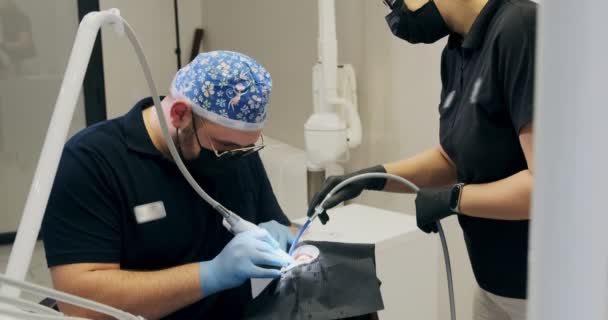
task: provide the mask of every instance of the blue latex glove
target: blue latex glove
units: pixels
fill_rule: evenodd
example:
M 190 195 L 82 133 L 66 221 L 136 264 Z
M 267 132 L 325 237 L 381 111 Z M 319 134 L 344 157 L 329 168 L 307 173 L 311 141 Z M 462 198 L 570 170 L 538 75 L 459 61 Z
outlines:
M 295 241 L 295 236 L 289 227 L 281 224 L 274 220 L 259 224 L 258 226 L 267 230 L 270 235 L 278 242 L 279 246 L 283 251 L 287 251 L 288 246 L 292 246 L 294 239 Z
M 275 278 L 280 276 L 279 268 L 289 265 L 293 260 L 290 256 L 280 249 L 278 244 L 266 230 L 259 228 L 257 229 L 243 232 L 236 235 L 213 260 L 201 262 L 199 271 L 201 286 L 204 296 L 209 296 L 217 292 L 233 288 L 239 286 L 249 279 L 254 278 Z M 268 268 L 268 266 L 278 268 L 276 269 Z M 266 267 L 259 267 L 262 265 Z

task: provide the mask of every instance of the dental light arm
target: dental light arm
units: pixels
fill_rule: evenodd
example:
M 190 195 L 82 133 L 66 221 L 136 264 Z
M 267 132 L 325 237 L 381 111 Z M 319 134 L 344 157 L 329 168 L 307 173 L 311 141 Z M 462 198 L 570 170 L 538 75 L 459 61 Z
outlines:
M 337 185 L 330 191 L 319 205 L 315 209 L 315 213 L 307 219 L 307 220 L 300 230 L 290 250 L 290 255 L 292 254 L 303 233 L 316 218 L 320 214 L 324 211 L 324 207 L 325 201 L 345 186 L 356 181 L 366 179 L 383 178 L 399 182 L 403 184 L 412 190 L 416 193 L 420 190 L 415 184 L 404 178 L 399 176 L 385 173 L 364 173 L 347 179 Z M 452 273 L 451 268 L 451 264 L 447 242 L 444 231 L 440 222 L 438 220 L 437 225 L 442 246 L 446 270 L 448 287 L 451 320 L 456 320 L 455 301 L 454 294 Z
M 362 127 L 360 117 L 358 111 L 358 102 L 355 70 L 352 65 L 347 64 L 339 67 L 342 76 L 340 81 L 341 85 L 340 91 L 342 98 L 338 99 L 337 104 L 344 106 L 344 115 L 347 125 L 347 143 L 349 148 L 356 148 L 362 143 Z
M 304 132 L 307 160 L 307 200 L 311 200 L 323 184 L 326 169 L 339 162 L 348 160 L 349 155 L 349 149 L 358 147 L 361 143 L 362 137 L 361 121 L 357 109 L 357 95 L 355 71 L 352 65 L 338 65 L 337 56 L 335 0 L 318 0 L 319 33 L 318 38 L 318 61 L 313 68 L 313 112 L 304 125 Z

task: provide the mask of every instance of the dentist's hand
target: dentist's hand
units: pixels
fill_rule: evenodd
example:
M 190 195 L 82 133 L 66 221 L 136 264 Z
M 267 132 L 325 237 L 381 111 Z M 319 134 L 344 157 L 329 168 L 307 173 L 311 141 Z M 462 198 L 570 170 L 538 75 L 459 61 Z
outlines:
M 291 246 L 296 237 L 290 228 L 281 224 L 276 221 L 272 220 L 272 221 L 262 223 L 258 225 L 260 227 L 268 231 L 269 234 L 278 242 L 279 246 L 283 251 L 287 251 L 288 246 Z
M 319 215 L 319 218 L 324 225 L 329 219 L 325 211 L 326 210 L 334 207 L 340 203 L 354 198 L 360 195 L 363 190 L 383 190 L 386 184 L 386 178 L 376 178 L 374 179 L 368 179 L 360 180 L 345 186 L 329 198 L 324 204 L 323 213 Z M 327 178 L 320 190 L 313 198 L 310 204 L 307 214 L 309 218 L 315 213 L 315 209 L 333 188 L 342 182 L 354 176 L 365 173 L 386 173 L 386 170 L 383 166 L 380 165 L 368 168 L 349 174 L 341 176 L 334 176 Z
M 289 255 L 280 249 L 278 244 L 266 230 L 260 228 L 255 230 L 247 231 L 236 235 L 213 260 L 200 263 L 200 278 L 201 288 L 205 297 L 221 291 L 233 288 L 239 286 L 249 279 L 254 278 L 275 278 L 280 276 L 280 268 L 288 265 L 293 260 Z M 267 267 L 276 267 L 277 269 L 269 268 Z

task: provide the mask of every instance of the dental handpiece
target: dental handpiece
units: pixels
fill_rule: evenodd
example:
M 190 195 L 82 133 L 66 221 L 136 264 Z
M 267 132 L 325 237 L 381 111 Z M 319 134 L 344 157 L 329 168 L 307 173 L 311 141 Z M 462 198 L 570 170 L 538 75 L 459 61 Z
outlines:
M 315 208 L 314 214 L 312 216 L 308 217 L 305 223 L 303 224 L 294 240 L 289 251 L 289 255 L 292 256 L 302 236 L 306 230 L 318 215 L 324 212 L 323 206 L 319 205 Z
M 222 215 L 224 218 L 222 222 L 223 226 L 234 235 L 244 232 L 257 229 L 260 227 L 242 218 L 233 212 L 229 210 L 222 206 L 217 208 L 216 208 Z

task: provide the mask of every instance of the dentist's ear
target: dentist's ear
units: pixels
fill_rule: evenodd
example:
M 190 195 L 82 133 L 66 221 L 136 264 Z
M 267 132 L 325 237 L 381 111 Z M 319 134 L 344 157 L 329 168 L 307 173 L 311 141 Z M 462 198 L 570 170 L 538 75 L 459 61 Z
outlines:
M 186 102 L 182 100 L 175 100 L 171 106 L 170 111 L 170 116 L 172 125 L 176 128 L 182 129 L 191 127 L 192 121 L 192 113 L 191 106 Z

